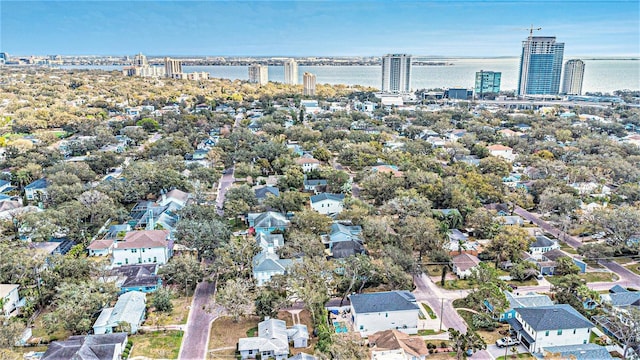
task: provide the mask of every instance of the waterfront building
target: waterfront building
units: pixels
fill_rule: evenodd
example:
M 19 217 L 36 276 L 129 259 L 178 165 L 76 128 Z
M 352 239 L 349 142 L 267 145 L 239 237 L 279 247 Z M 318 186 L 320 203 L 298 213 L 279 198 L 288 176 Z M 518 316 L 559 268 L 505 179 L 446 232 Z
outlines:
M 487 71 L 482 70 L 475 73 L 475 95 L 478 99 L 482 99 L 484 95 L 491 94 L 496 94 L 496 95 L 500 92 L 501 76 L 501 72 Z
M 405 54 L 387 54 L 382 59 L 382 93 L 409 93 L 411 88 L 410 82 L 411 80 L 411 55 Z
M 530 35 L 522 44 L 522 50 L 520 62 L 518 89 L 518 95 L 539 94 L 558 94 L 559 92 L 564 50 L 564 43 L 557 43 L 555 37 L 550 37 L 534 36 Z
M 0 64 L 4 64 L 9 61 L 9 54 L 5 52 L 0 52 Z
M 139 67 L 143 67 L 148 66 L 148 64 L 147 57 L 141 53 L 140 53 L 136 55 L 135 54 L 133 62 L 133 66 Z
M 307 72 L 306 71 L 303 75 L 303 95 L 306 96 L 315 96 L 316 94 L 316 77 L 314 74 Z
M 164 60 L 165 64 L 165 73 L 166 77 L 175 78 L 181 78 L 182 76 L 182 65 L 180 61 L 175 59 L 172 59 L 166 56 Z
M 264 65 L 259 65 L 255 64 L 250 66 L 248 70 L 249 74 L 249 83 L 256 83 L 260 85 L 266 85 L 268 82 L 268 67 Z
M 582 91 L 582 87 L 584 74 L 584 69 L 585 65 L 583 61 L 578 59 L 573 59 L 566 62 L 564 66 L 562 88 L 562 93 L 569 95 L 581 95 Z
M 298 83 L 298 65 L 295 59 L 289 59 L 284 62 L 284 83 L 286 84 L 290 84 L 297 85 Z

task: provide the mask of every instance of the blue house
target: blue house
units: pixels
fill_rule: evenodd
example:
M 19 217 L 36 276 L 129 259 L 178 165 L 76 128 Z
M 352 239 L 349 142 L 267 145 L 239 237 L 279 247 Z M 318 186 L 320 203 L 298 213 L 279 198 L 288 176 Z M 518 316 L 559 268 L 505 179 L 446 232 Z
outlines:
M 156 292 L 162 285 L 161 277 L 157 275 L 157 264 L 139 264 L 137 265 L 128 265 L 114 268 L 110 275 L 116 277 L 116 285 L 120 288 L 120 293 L 124 293 L 132 291 L 139 291 L 145 293 Z
M 534 293 L 533 292 L 522 295 L 517 295 L 507 291 L 504 291 L 508 303 L 508 307 L 504 312 L 499 315 L 497 320 L 504 322 L 515 317 L 515 309 L 522 308 L 544 306 L 549 306 L 553 305 L 553 301 L 546 295 Z M 484 304 L 489 311 L 493 312 L 495 307 L 485 299 Z
M 261 233 L 270 234 L 274 231 L 278 230 L 283 232 L 290 226 L 290 221 L 286 217 L 286 215 L 278 212 L 273 212 L 269 212 L 259 213 L 249 213 L 247 216 L 248 223 L 251 228 L 253 228 L 256 234 Z
M 34 200 L 38 198 L 38 195 L 42 199 L 46 198 L 47 194 L 46 189 L 48 185 L 46 179 L 42 178 L 27 185 L 24 189 L 27 200 Z
M 322 236 L 323 243 L 331 250 L 335 244 L 341 242 L 357 241 L 362 242 L 361 238 L 362 228 L 361 226 L 346 225 L 339 223 L 333 223 L 329 234 Z

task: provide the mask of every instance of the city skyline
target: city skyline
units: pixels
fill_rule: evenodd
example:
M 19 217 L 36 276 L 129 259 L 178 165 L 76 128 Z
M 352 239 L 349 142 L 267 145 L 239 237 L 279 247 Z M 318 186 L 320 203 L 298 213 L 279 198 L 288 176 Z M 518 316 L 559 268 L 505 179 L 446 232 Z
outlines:
M 30 1 L 1 1 L 1 50 L 12 54 L 113 55 L 143 53 L 150 54 L 240 56 L 374 56 L 389 52 L 429 56 L 492 57 L 517 56 L 520 42 L 530 24 L 544 28 L 537 35 L 558 37 L 571 46 L 565 57 L 606 56 L 637 57 L 640 52 L 639 16 L 640 5 L 635 1 L 615 1 L 615 6 L 603 1 L 516 2 L 496 0 L 475 2 L 466 1 L 416 2 L 294 2 L 288 1 L 224 2 L 201 2 L 135 1 L 126 2 Z M 394 24 L 380 30 L 380 23 Z M 458 26 L 463 18 L 465 27 Z

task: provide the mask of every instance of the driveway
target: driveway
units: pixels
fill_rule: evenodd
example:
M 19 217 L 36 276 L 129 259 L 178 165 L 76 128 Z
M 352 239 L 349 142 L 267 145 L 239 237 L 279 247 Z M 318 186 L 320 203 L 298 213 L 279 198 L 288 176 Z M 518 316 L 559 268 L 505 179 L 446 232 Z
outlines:
M 487 347 L 486 352 L 490 354 L 492 359 L 494 359 L 505 355 L 505 349 L 507 353 L 507 356 L 512 355 L 511 348 L 513 347 L 499 348 L 497 345 L 493 344 L 488 344 Z M 527 349 L 522 345 L 518 345 L 517 350 L 517 354 L 524 353 L 528 353 Z
M 221 313 L 221 308 L 214 303 L 214 296 L 216 287 L 214 282 L 209 282 L 205 280 L 197 285 L 191 306 L 187 323 L 180 350 L 179 360 L 195 360 L 206 359 L 209 336 L 212 321 L 218 317 Z
M 452 302 L 453 300 L 466 297 L 468 294 L 468 290 L 458 290 L 456 291 L 440 289 L 425 273 L 413 277 L 416 288 L 413 293 L 417 301 L 421 301 L 428 304 L 437 316 L 442 318 L 442 329 L 453 328 L 462 332 L 467 332 L 467 326 L 465 322 L 453 307 Z
M 217 213 L 221 216 L 223 215 L 223 206 L 225 198 L 226 193 L 229 187 L 233 184 L 234 180 L 234 167 L 224 170 L 228 173 L 222 175 L 219 182 L 218 192 L 216 202 Z

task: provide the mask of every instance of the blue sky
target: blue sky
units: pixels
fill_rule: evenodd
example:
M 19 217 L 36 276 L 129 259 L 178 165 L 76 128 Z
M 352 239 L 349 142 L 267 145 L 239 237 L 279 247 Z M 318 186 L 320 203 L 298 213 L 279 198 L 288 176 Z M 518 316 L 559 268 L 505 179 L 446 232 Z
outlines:
M 368 56 L 394 52 L 404 52 L 417 55 L 468 56 L 519 56 L 521 42 L 527 35 L 526 29 L 531 23 L 544 29 L 537 34 L 556 36 L 558 41 L 565 42 L 565 56 L 640 56 L 640 4 L 637 0 L 589 1 L 566 0 L 514 1 L 459 1 L 451 0 L 429 1 L 141 1 L 14 1 L 0 0 L 0 50 L 18 55 L 41 54 L 81 55 L 102 54 L 124 55 L 142 52 L 149 55 L 294 56 Z

